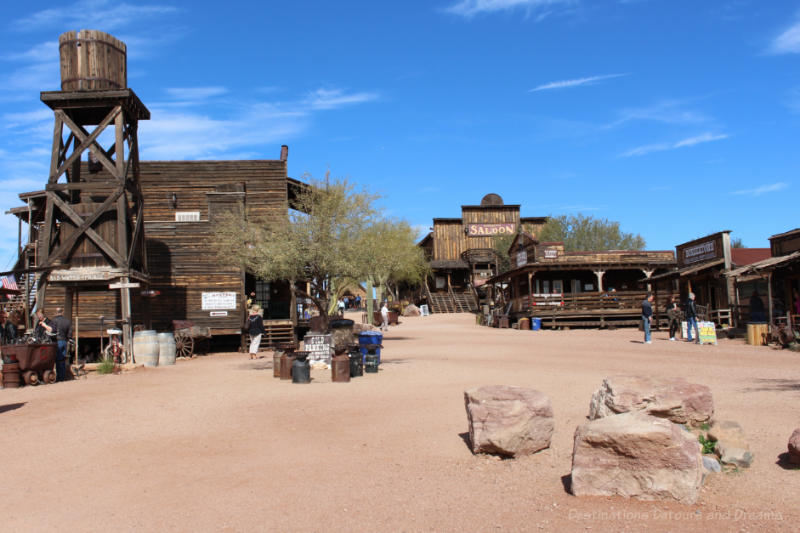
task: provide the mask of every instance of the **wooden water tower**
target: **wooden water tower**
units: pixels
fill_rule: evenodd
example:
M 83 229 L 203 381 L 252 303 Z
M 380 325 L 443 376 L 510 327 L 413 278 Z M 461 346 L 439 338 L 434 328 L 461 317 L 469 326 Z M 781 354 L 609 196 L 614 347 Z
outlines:
M 42 274 L 39 281 L 37 307 L 44 305 L 46 286 L 62 285 L 65 297 L 65 315 L 70 316 L 74 296 L 81 291 L 93 290 L 96 298 L 104 297 L 116 307 L 107 318 L 118 317 L 122 320 L 125 346 L 131 347 L 131 286 L 148 283 L 147 265 L 144 242 L 143 201 L 139 182 L 138 121 L 150 119 L 150 113 L 127 84 L 126 44 L 100 31 L 82 30 L 66 32 L 59 37 L 61 91 L 41 92 L 41 100 L 54 111 L 55 121 L 49 177 L 46 187 L 44 222 L 38 238 L 36 266 Z M 114 293 L 108 285 L 119 287 L 120 293 Z M 88 160 L 82 166 L 81 159 L 85 152 Z M 103 306 L 96 306 L 98 316 Z

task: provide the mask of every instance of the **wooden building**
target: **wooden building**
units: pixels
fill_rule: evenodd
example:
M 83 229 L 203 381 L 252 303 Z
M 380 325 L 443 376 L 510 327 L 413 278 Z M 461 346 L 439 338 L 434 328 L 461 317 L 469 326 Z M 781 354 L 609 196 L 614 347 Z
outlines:
M 614 325 L 637 325 L 641 319 L 641 304 L 647 290 L 641 286 L 641 281 L 675 266 L 673 251 L 638 251 L 620 250 L 567 252 L 561 242 L 540 242 L 531 234 L 523 232 L 516 236 L 508 252 L 514 265 L 512 269 L 490 279 L 489 284 L 495 306 L 495 317 L 501 317 L 511 323 L 520 318 L 536 317 L 541 319 L 543 327 L 602 327 Z M 656 308 L 664 305 L 665 293 L 656 303 Z
M 297 304 L 290 282 L 265 283 L 238 268 L 224 267 L 213 247 L 214 228 L 224 213 L 285 220 L 293 198 L 305 185 L 287 176 L 288 147 L 282 147 L 279 159 L 250 161 L 138 161 L 137 121 L 149 119 L 149 111 L 125 84 L 125 44 L 99 31 L 66 32 L 61 38 L 62 91 L 43 92 L 40 99 L 54 111 L 55 123 L 50 174 L 43 190 L 20 194 L 24 205 L 8 211 L 20 218 L 20 256 L 14 270 L 23 287 L 25 306 L 48 309 L 63 307 L 82 337 L 99 337 L 106 327 L 122 326 L 125 345 L 131 348 L 131 329 L 138 325 L 163 331 L 171 329 L 173 320 L 187 320 L 210 329 L 212 335 L 240 335 L 246 315 L 246 295 L 252 293 L 264 309 L 267 332 L 262 341 L 267 345 L 295 340 L 297 321 Z M 111 147 L 102 147 L 99 140 L 107 128 L 113 130 Z M 27 223 L 27 244 L 22 246 L 22 222 Z
M 419 244 L 425 251 L 432 273 L 424 288 L 432 312 L 464 312 L 477 310 L 482 285 L 497 272 L 498 259 L 495 244 L 497 237 L 515 235 L 519 229 L 536 233 L 546 221 L 546 217 L 520 217 L 520 205 L 505 204 L 498 194 L 486 194 L 479 205 L 461 205 L 462 218 L 434 218 L 432 230 Z
M 141 162 L 139 178 L 142 188 L 144 229 L 147 259 L 147 277 L 140 280 L 140 289 L 134 292 L 132 321 L 161 331 L 170 330 L 172 320 L 190 320 L 200 327 L 210 327 L 213 335 L 239 335 L 246 313 L 246 295 L 255 292 L 255 302 L 263 306 L 268 333 L 263 340 L 267 344 L 292 341 L 297 323 L 296 303 L 288 282 L 262 282 L 238 268 L 223 267 L 213 247 L 214 226 L 222 214 L 239 211 L 247 216 L 287 217 L 290 201 L 303 184 L 287 177 L 287 150 L 284 146 L 281 159 L 246 161 L 159 161 Z M 81 336 L 100 336 L 100 315 L 107 325 L 121 319 L 118 292 L 108 290 L 110 278 L 100 286 L 88 287 L 75 270 L 74 277 L 60 273 L 59 284 L 63 289 L 50 287 L 43 303 L 46 308 L 63 307 L 69 298 L 74 298 L 75 316 L 80 317 Z M 10 210 L 27 221 L 29 212 L 33 220 L 31 244 L 24 249 L 29 261 L 38 264 L 36 252 L 46 208 L 44 191 L 20 194 L 27 206 Z M 92 174 L 84 163 L 84 176 L 96 183 L 104 183 L 109 177 L 102 171 Z
M 769 250 L 765 248 L 731 248 L 730 231 L 727 230 L 676 245 L 677 265 L 675 269 L 653 277 L 651 281 L 660 290 L 676 291 L 680 296 L 681 301 L 685 301 L 689 291 L 694 293 L 701 318 L 715 322 L 719 326 L 735 326 L 738 322 L 739 308 L 743 305 L 740 296 L 735 289 L 733 281 L 726 274 L 736 268 L 769 257 Z
M 789 322 L 796 330 L 800 321 L 800 228 L 770 236 L 770 257 L 749 263 L 734 269 L 727 273 L 728 278 L 734 283 L 740 298 L 740 324 L 750 321 L 748 298 L 754 293 L 761 295 L 766 300 L 767 318 L 769 323 Z

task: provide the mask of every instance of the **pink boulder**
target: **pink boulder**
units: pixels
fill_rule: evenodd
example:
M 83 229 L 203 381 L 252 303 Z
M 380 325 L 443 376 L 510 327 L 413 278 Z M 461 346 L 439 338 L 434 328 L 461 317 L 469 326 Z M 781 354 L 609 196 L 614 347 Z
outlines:
M 540 391 L 519 387 L 498 385 L 475 388 L 465 391 L 464 396 L 469 425 L 470 440 L 473 453 L 492 453 L 512 457 L 534 453 L 545 448 L 549 447 L 554 427 L 553 412 L 550 399 Z
M 714 412 L 713 399 L 710 389 L 704 385 L 690 383 L 681 378 L 664 378 L 640 376 L 611 376 L 604 379 L 601 387 L 591 396 L 589 420 L 632 411 L 643 411 L 650 415 L 667 419 L 674 423 L 698 426 L 710 420 Z
M 788 442 L 789 461 L 794 464 L 800 464 L 800 428 L 794 430 Z
M 701 448 L 695 436 L 674 423 L 639 412 L 632 412 L 602 418 L 588 422 L 577 428 L 574 439 L 571 479 L 571 492 L 577 496 L 620 496 L 648 500 L 673 500 L 688 504 L 694 503 L 698 497 L 703 475 Z

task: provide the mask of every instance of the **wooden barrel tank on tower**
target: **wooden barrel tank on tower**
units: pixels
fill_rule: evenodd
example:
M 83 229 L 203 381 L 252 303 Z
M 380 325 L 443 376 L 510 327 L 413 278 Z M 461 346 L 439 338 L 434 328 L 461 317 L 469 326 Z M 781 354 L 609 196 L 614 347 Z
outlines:
M 59 36 L 59 46 L 61 81 L 61 91 L 96 91 L 122 89 L 127 87 L 126 44 L 104 32 L 94 30 L 67 31 Z

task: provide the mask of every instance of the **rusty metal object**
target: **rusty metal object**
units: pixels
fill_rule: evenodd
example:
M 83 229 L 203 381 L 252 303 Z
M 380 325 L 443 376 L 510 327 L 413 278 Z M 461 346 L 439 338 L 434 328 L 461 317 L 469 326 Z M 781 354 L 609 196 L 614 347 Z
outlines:
M 332 362 L 331 369 L 333 382 L 350 382 L 350 358 L 345 355 L 340 355 L 332 358 Z
M 294 361 L 294 356 L 285 353 L 281 356 L 280 373 L 280 380 L 287 380 L 291 379 L 292 369 L 292 365 Z
M 284 353 L 284 352 L 280 350 L 273 351 L 273 377 L 280 377 L 281 367 L 281 359 Z
M 49 370 L 45 370 L 47 371 L 44 371 L 42 376 L 42 380 L 44 383 L 51 384 L 56 382 L 57 375 L 55 371 Z
M 7 345 L 3 347 L 4 357 L 17 363 L 17 383 L 32 385 L 37 385 L 40 381 L 38 376 L 46 371 L 53 371 L 56 357 L 57 345 L 53 343 L 35 343 L 31 344 L 25 344 Z

